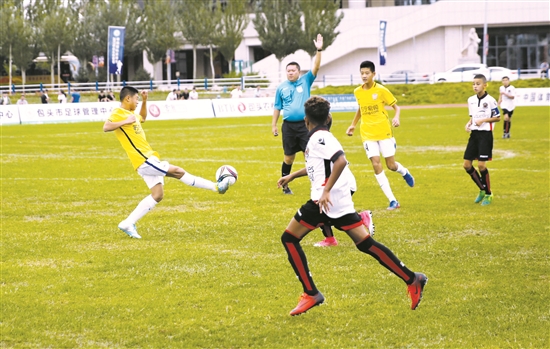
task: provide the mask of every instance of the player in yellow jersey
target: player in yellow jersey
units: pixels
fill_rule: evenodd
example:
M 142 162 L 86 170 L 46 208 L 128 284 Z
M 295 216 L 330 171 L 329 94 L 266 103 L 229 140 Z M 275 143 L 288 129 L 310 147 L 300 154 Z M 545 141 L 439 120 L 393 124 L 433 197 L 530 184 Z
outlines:
M 349 136 L 353 135 L 357 123 L 361 118 L 361 125 L 360 130 L 362 141 L 368 157 L 371 161 L 377 180 L 382 190 L 390 202 L 388 210 L 393 210 L 400 207 L 399 203 L 393 194 L 388 180 L 384 172 L 380 159 L 381 154 L 385 159 L 386 165 L 390 170 L 401 174 L 409 186 L 413 188 L 415 181 L 409 171 L 399 163 L 395 161 L 396 144 L 392 128 L 400 126 L 400 109 L 397 105 L 397 101 L 393 95 L 388 89 L 374 81 L 375 74 L 375 64 L 370 61 L 365 61 L 360 64 L 361 79 L 364 83 L 353 91 L 359 106 L 351 125 L 346 132 Z M 395 115 L 391 122 L 385 106 L 389 106 L 394 109 Z
M 141 91 L 142 101 L 139 115 L 135 113 L 139 100 L 139 91 L 132 87 L 127 86 L 121 89 L 120 95 L 121 107 L 115 108 L 103 127 L 104 132 L 114 131 L 117 138 L 126 152 L 134 168 L 143 179 L 151 191 L 151 195 L 146 196 L 128 217 L 119 223 L 118 228 L 133 238 L 141 238 L 135 226 L 136 222 L 152 209 L 163 199 L 164 192 L 163 188 L 165 176 L 178 179 L 187 185 L 218 192 L 222 194 L 226 192 L 229 186 L 229 182 L 225 180 L 215 183 L 200 177 L 193 176 L 179 167 L 170 164 L 166 161 L 160 161 L 158 152 L 154 151 L 148 142 L 141 124 L 147 119 L 147 91 Z

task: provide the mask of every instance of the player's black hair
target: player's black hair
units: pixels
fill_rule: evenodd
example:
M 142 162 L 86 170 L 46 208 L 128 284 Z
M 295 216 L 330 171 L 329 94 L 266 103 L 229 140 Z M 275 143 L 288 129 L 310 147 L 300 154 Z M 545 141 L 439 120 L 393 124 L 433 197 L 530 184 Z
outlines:
M 371 72 L 375 72 L 375 64 L 371 61 L 362 61 L 360 65 L 360 69 L 364 68 L 368 68 Z
M 504 76 L 503 75 L 502 80 L 505 79 L 509 80 L 509 77 L 508 76 Z
M 121 102 L 128 96 L 132 97 L 140 92 L 135 88 L 130 86 L 126 86 L 122 88 L 120 92 L 120 100 Z
M 313 122 L 318 125 L 325 125 L 329 116 L 330 108 L 330 102 L 324 98 L 319 96 L 312 96 L 306 101 L 304 105 L 305 111 L 306 116 Z
M 488 82 L 487 81 L 486 77 L 482 74 L 476 74 L 474 77 L 474 79 L 481 79 L 483 82 L 484 83 Z
M 298 69 L 299 72 L 300 70 L 300 66 L 296 61 L 295 63 L 294 61 L 289 63 L 285 66 L 287 67 L 291 65 L 295 65 Z

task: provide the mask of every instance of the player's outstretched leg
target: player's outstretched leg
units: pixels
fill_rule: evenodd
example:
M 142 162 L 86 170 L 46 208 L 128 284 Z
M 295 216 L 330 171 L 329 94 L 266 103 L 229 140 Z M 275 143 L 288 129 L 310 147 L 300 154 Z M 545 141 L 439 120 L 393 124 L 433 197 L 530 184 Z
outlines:
M 325 239 L 321 241 L 314 244 L 315 247 L 324 247 L 337 246 L 338 242 L 334 236 L 331 226 L 326 224 L 320 227 L 320 228 L 323 233 L 325 237 Z
M 404 263 L 395 256 L 391 250 L 382 244 L 374 240 L 372 237 L 368 236 L 366 239 L 356 244 L 357 248 L 361 251 L 368 254 L 374 258 L 383 266 L 403 280 L 407 285 L 407 291 L 411 299 L 411 309 L 415 310 L 422 299 L 424 287 L 427 282 L 427 276 L 421 273 L 415 273 L 406 267 Z
M 228 178 L 222 178 L 216 183 L 201 177 L 195 176 L 187 172 L 186 172 L 178 179 L 183 183 L 190 186 L 214 191 L 223 194 L 227 191 L 230 185 Z
M 287 253 L 289 261 L 303 287 L 304 292 L 301 296 L 298 305 L 289 314 L 293 316 L 303 314 L 313 307 L 322 304 L 324 301 L 324 297 L 315 286 L 309 270 L 305 254 L 301 247 L 300 243 L 301 239 L 296 238 L 291 232 L 285 231 L 281 237 L 281 241 Z

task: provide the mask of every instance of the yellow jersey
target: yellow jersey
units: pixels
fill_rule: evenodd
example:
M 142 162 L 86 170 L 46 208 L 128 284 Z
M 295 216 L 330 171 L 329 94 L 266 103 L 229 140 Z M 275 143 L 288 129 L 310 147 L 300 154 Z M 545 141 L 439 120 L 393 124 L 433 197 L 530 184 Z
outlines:
M 139 114 L 135 114 L 136 118 L 136 122 L 132 124 L 127 124 L 113 131 L 126 152 L 135 170 L 146 161 L 149 157 L 154 156 L 159 157 L 158 153 L 152 149 L 146 139 L 145 133 L 141 125 L 142 118 Z M 114 109 L 108 120 L 111 122 L 119 122 L 124 120 L 134 113 L 133 112 L 119 107 L 119 108 Z
M 393 133 L 389 116 L 384 106 L 393 106 L 397 101 L 391 92 L 383 86 L 375 82 L 372 88 L 365 90 L 362 85 L 358 87 L 354 90 L 354 94 L 359 106 L 361 114 L 361 125 L 360 129 L 362 141 L 377 141 L 392 138 Z

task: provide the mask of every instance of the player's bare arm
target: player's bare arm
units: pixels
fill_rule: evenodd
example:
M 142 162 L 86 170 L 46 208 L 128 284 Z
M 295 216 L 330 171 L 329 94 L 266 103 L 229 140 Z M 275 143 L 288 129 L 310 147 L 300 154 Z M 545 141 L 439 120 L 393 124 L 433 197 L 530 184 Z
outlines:
M 331 173 L 326 183 L 321 196 L 318 201 L 319 209 L 320 207 L 320 212 L 329 212 L 330 210 L 329 205 L 333 205 L 330 199 L 330 191 L 340 176 L 344 169 L 348 163 L 343 153 L 334 163 Z
M 392 121 L 393 128 L 394 127 L 399 127 L 400 125 L 400 107 L 396 104 L 395 104 L 391 106 L 394 109 L 395 113 L 394 117 Z
M 470 120 L 466 123 L 465 127 L 465 131 L 468 132 L 472 131 L 471 130 L 470 127 L 472 123 L 472 120 L 470 115 Z
M 136 118 L 133 114 L 124 120 L 117 122 L 112 122 L 108 120 L 104 123 L 103 130 L 104 132 L 108 132 L 113 131 L 127 124 L 132 124 L 136 122 Z
M 278 131 L 277 124 L 280 114 L 280 110 L 274 109 L 273 115 L 272 118 L 272 133 L 274 136 L 278 136 Z
M 148 93 L 146 90 L 142 90 L 141 92 L 142 100 L 142 104 L 140 110 L 141 121 L 142 123 L 146 121 L 147 115 L 147 108 L 146 104 L 148 97 Z
M 480 119 L 475 121 L 475 125 L 477 126 L 481 126 L 484 122 L 491 123 L 499 122 L 500 120 L 500 115 L 497 116 L 488 118 L 486 118 Z
M 351 125 L 348 128 L 346 132 L 346 133 L 348 136 L 352 136 L 358 122 L 361 117 L 361 114 L 360 109 L 357 109 L 356 114 L 353 120 Z
M 286 185 L 296 178 L 302 177 L 307 175 L 307 171 L 305 167 L 303 169 L 294 172 L 286 176 L 280 178 L 277 183 L 278 187 L 279 188 L 280 188 Z
M 318 71 L 320 67 L 321 61 L 321 52 L 323 48 L 323 38 L 321 34 L 318 34 L 316 40 L 313 40 L 314 43 L 316 48 L 317 48 L 317 52 L 315 57 L 314 64 L 312 70 L 312 75 L 317 76 Z

